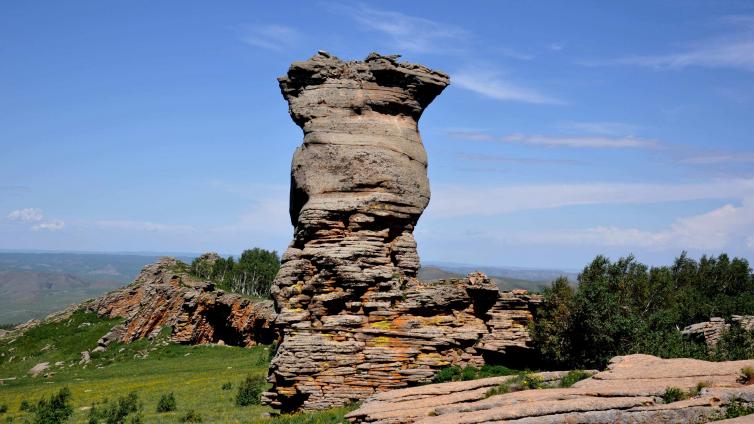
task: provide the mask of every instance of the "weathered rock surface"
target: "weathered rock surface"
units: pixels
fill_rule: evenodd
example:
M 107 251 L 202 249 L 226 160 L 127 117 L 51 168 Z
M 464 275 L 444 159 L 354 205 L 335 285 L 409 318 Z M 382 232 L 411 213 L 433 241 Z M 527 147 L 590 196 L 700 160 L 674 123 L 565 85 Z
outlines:
M 87 308 L 101 316 L 125 318 L 125 322 L 101 338 L 98 343 L 100 347 L 106 347 L 113 342 L 128 342 L 147 337 L 154 337 L 166 326 L 172 327 L 171 341 L 190 344 L 216 343 L 220 341 L 230 345 L 251 346 L 261 343 L 271 343 L 274 339 L 274 325 L 275 313 L 271 301 L 257 301 L 248 299 L 236 294 L 227 294 L 220 290 L 215 290 L 212 284 L 192 277 L 182 270 L 174 258 L 161 258 L 158 262 L 146 266 L 131 285 L 85 304 Z
M 373 395 L 357 410 L 347 415 L 352 422 L 365 423 L 435 423 L 440 424 L 509 422 L 514 423 L 587 423 L 595 424 L 622 423 L 688 423 L 703 422 L 723 416 L 726 408 L 734 402 L 754 403 L 754 386 L 741 384 L 738 378 L 742 368 L 754 365 L 754 360 L 715 363 L 690 359 L 662 359 L 647 355 L 631 355 L 613 358 L 608 369 L 570 387 L 520 391 L 487 397 L 487 391 L 511 377 L 498 377 L 472 381 L 437 384 L 390 391 Z M 685 400 L 664 404 L 661 397 L 667 388 L 674 387 L 689 392 L 700 383 L 707 385 L 699 393 Z
M 376 392 L 428 382 L 440 367 L 453 364 L 483 364 L 485 354 L 504 354 L 528 347 L 527 325 L 540 299 L 525 292 L 502 293 L 482 275 L 427 284 L 416 280 L 419 263 L 413 229 L 430 199 L 426 154 L 416 124 L 425 108 L 449 83 L 448 75 L 422 66 L 397 62 L 397 56 L 370 55 L 363 61 L 345 62 L 322 51 L 307 61 L 293 63 L 286 76 L 279 78 L 282 94 L 289 103 L 291 117 L 304 131 L 304 142 L 294 153 L 291 176 L 290 215 L 295 228 L 293 241 L 284 255 L 272 291 L 278 313 L 276 324 L 283 336 L 270 370 L 271 391 L 263 395 L 266 403 L 284 411 L 327 408 L 366 398 Z
M 713 317 L 709 321 L 693 324 L 686 327 L 682 330 L 682 335 L 692 338 L 698 339 L 705 342 L 710 349 L 714 349 L 717 345 L 724 332 L 730 329 L 731 323 L 726 322 L 722 317 Z M 746 315 L 734 315 L 730 318 L 732 323 L 738 325 L 743 329 L 750 332 L 754 332 L 754 316 Z

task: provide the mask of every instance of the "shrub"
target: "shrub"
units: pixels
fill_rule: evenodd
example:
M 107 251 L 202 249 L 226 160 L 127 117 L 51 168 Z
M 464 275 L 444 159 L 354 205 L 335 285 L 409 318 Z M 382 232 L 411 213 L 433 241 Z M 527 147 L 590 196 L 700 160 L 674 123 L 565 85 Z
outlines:
M 754 368 L 748 366 L 743 368 L 742 367 L 741 372 L 739 377 L 739 381 L 743 384 L 750 384 L 754 383 Z
M 33 412 L 33 408 L 31 404 L 30 404 L 28 400 L 25 399 L 20 402 L 19 411 L 26 412 Z
M 699 381 L 696 386 L 688 392 L 689 397 L 694 397 L 698 395 L 701 391 L 703 389 L 710 386 L 710 382 L 706 381 Z
M 471 366 L 464 367 L 454 366 L 442 368 L 436 373 L 433 379 L 433 383 L 439 383 L 453 381 L 465 381 L 489 377 L 511 375 L 516 374 L 516 371 L 501 365 L 485 365 L 480 368 L 478 368 Z
M 453 381 L 457 381 L 461 374 L 461 368 L 457 366 L 453 366 L 440 369 L 435 375 L 433 379 L 433 383 L 441 383 Z
M 73 413 L 73 409 L 70 404 L 71 392 L 67 387 L 63 387 L 58 393 L 53 395 L 48 398 L 43 398 L 38 401 L 34 411 L 35 415 L 32 421 L 35 424 L 55 424 L 62 423 L 68 420 Z
M 159 413 L 170 412 L 175 411 L 177 408 L 176 402 L 173 392 L 170 393 L 161 395 L 161 396 L 158 402 L 156 411 Z
M 118 398 L 116 401 L 105 400 L 101 406 L 92 405 L 89 413 L 88 424 L 98 424 L 101 420 L 108 424 L 123 424 L 127 423 L 134 424 L 141 423 L 142 419 L 141 412 L 143 408 L 142 404 L 138 401 L 138 396 L 135 392 L 131 392 L 127 396 Z
M 683 400 L 689 396 L 682 389 L 675 387 L 668 387 L 663 394 L 662 397 L 664 403 L 671 403 Z
M 749 415 L 754 414 L 754 409 L 751 405 L 746 403 L 741 399 L 734 399 L 729 405 L 726 409 L 725 418 L 735 418 Z
M 235 402 L 239 406 L 245 406 L 261 404 L 260 396 L 263 391 L 265 383 L 261 378 L 253 378 L 248 375 L 239 387 Z
M 572 370 L 567 373 L 561 380 L 559 386 L 565 388 L 570 387 L 577 382 L 591 377 L 591 374 L 581 370 Z
M 0 414 L 7 412 L 8 408 L 7 405 L 1 404 L 0 405 Z
M 192 409 L 188 411 L 183 415 L 179 418 L 179 421 L 183 423 L 202 423 L 203 421 L 201 414 L 200 414 Z
M 232 388 L 232 383 L 230 382 L 226 382 L 222 384 L 221 389 L 224 390 L 231 390 Z
M 508 393 L 514 391 L 533 389 L 539 389 L 545 387 L 544 381 L 540 376 L 526 373 L 520 374 L 497 386 L 491 389 L 486 392 L 486 397 Z

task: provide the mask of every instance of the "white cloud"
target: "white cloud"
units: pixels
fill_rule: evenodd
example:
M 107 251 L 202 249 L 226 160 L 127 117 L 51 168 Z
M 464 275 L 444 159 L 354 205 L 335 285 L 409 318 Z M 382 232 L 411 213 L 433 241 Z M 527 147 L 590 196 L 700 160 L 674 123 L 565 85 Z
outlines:
M 579 183 L 511 185 L 492 187 L 466 186 L 434 186 L 430 208 L 432 215 L 437 217 L 486 216 L 530 210 L 549 209 L 570 206 L 604 204 L 639 204 L 660 203 L 697 200 L 717 200 L 754 198 L 754 179 L 722 179 L 692 184 L 624 183 Z
M 51 231 L 55 231 L 63 229 L 65 224 L 62 220 L 51 220 L 49 221 L 41 222 L 32 226 L 31 229 L 34 231 L 47 230 Z
M 640 128 L 638 126 L 619 122 L 563 122 L 560 126 L 566 129 L 595 134 L 608 135 L 613 136 L 631 134 Z
M 592 136 L 553 136 L 512 134 L 504 136 L 493 136 L 483 132 L 475 131 L 454 131 L 447 133 L 452 137 L 468 140 L 477 141 L 489 141 L 512 142 L 549 147 L 594 148 L 600 149 L 604 148 L 611 149 L 640 148 L 657 148 L 661 147 L 661 142 L 654 140 L 628 136 L 624 137 Z
M 126 230 L 133 231 L 164 232 L 191 232 L 195 230 L 192 226 L 187 225 L 165 224 L 146 221 L 122 220 L 99 220 L 94 223 L 96 227 L 104 229 Z
M 667 227 L 656 231 L 650 231 L 633 228 L 624 228 L 612 226 L 601 226 L 583 229 L 571 229 L 513 235 L 508 241 L 518 243 L 543 244 L 587 245 L 632 248 L 665 249 L 691 249 L 703 251 L 718 251 L 723 250 L 740 241 L 750 247 L 754 247 L 754 237 L 744 238 L 754 230 L 754 198 L 744 200 L 742 207 L 728 204 L 703 214 L 680 218 Z
M 754 71 L 754 16 L 734 16 L 721 20 L 734 30 L 724 36 L 700 42 L 684 51 L 657 55 L 631 56 L 612 60 L 607 63 L 642 66 L 662 69 L 663 68 L 678 69 L 693 66 L 716 68 L 729 68 Z
M 36 208 L 25 208 L 12 211 L 7 215 L 7 219 L 12 221 L 27 222 L 25 223 L 34 222 L 38 222 L 43 219 L 43 215 L 41 210 Z
M 707 165 L 727 163 L 754 163 L 754 153 L 708 153 L 684 158 L 679 161 L 680 163 L 696 165 Z
M 469 35 L 464 29 L 450 24 L 436 22 L 429 19 L 407 15 L 399 12 L 375 9 L 362 4 L 356 6 L 347 4 L 331 3 L 325 6 L 332 11 L 347 15 L 365 28 L 374 31 L 384 34 L 389 40 L 390 47 L 402 51 L 407 51 L 425 53 L 447 52 L 456 48 L 457 44 L 467 39 Z
M 293 28 L 281 25 L 259 25 L 261 26 L 251 27 L 246 29 L 242 38 L 244 42 L 250 45 L 270 50 L 281 51 L 289 48 L 295 45 L 300 39 L 299 33 Z
M 452 83 L 457 86 L 493 99 L 504 101 L 513 101 L 538 104 L 546 104 L 561 105 L 565 103 L 559 99 L 543 94 L 536 90 L 522 86 L 502 78 L 498 73 L 474 70 L 464 70 L 450 76 Z

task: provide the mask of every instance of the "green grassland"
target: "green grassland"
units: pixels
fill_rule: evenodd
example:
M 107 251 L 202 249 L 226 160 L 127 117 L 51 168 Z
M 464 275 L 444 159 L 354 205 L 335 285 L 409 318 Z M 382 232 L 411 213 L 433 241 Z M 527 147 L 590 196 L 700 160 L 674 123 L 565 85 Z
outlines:
M 91 405 L 126 396 L 135 391 L 143 405 L 143 421 L 147 423 L 175 423 L 190 410 L 198 412 L 206 423 L 344 423 L 343 416 L 350 409 L 344 408 L 314 414 L 268 417 L 272 410 L 260 405 L 241 407 L 235 405 L 235 398 L 239 384 L 248 376 L 259 378 L 266 376 L 270 353 L 270 346 L 243 348 L 211 345 L 199 346 L 178 345 L 166 342 L 170 331 L 165 331 L 153 340 L 144 340 L 122 345 L 111 345 L 105 352 L 92 354 L 90 364 L 79 364 L 81 352 L 95 347 L 97 339 L 105 334 L 119 320 L 103 320 L 90 313 L 78 312 L 62 322 L 45 324 L 30 330 L 20 338 L 0 341 L 0 404 L 7 406 L 7 412 L 0 414 L 0 422 L 22 423 L 31 418 L 33 414 L 18 410 L 24 399 L 31 404 L 66 387 L 71 390 L 74 413 L 69 423 L 86 423 Z M 173 392 L 178 406 L 175 412 L 157 413 L 156 408 L 160 395 Z M 28 370 L 40 362 L 50 362 L 52 375 L 35 377 L 28 376 Z M 222 385 L 231 382 L 231 390 L 223 390 Z

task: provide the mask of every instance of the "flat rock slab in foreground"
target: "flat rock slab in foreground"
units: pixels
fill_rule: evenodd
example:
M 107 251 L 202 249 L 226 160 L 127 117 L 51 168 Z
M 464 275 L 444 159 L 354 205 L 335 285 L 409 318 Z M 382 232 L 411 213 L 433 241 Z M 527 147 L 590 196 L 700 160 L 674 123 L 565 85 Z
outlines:
M 690 359 L 662 359 L 647 355 L 632 355 L 613 358 L 608 370 L 599 373 L 570 387 L 519 391 L 487 397 L 487 391 L 512 377 L 497 377 L 472 381 L 445 383 L 383 392 L 370 397 L 360 408 L 346 416 L 354 423 L 427 423 L 440 424 L 491 423 L 495 422 L 543 424 L 552 423 L 697 423 L 722 418 L 728 406 L 735 402 L 748 404 L 754 401 L 754 385 L 743 385 L 738 380 L 742 368 L 754 365 L 754 360 L 715 363 Z M 685 400 L 665 404 L 661 397 L 670 386 L 689 392 L 700 383 L 707 385 L 698 394 Z M 545 380 L 559 379 L 558 373 L 541 373 Z

